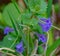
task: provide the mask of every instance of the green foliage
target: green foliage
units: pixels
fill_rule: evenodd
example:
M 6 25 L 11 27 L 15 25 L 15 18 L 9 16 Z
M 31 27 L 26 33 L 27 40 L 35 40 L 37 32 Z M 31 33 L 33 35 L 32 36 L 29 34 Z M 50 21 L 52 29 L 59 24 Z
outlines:
M 1 11 L 0 14 L 0 20 L 1 22 L 2 15 Z
M 48 48 L 46 54 L 46 56 L 50 56 L 50 55 L 60 44 L 60 38 L 58 39 L 49 47 Z
M 53 43 L 53 28 L 51 28 L 49 32 L 49 39 L 48 46 L 51 46 Z
M 1 40 L 0 43 L 0 47 L 5 47 L 10 48 L 13 42 L 15 41 L 16 37 L 15 37 L 11 35 L 6 35 L 1 43 Z M 16 47 L 13 46 L 12 48 L 14 49 Z M 16 43 L 15 42 L 15 44 L 16 44 Z
M 7 10 L 10 11 L 10 12 L 12 15 L 13 17 L 12 17 L 13 19 L 18 19 L 19 14 L 21 14 L 17 10 L 15 6 L 13 3 L 11 3 L 5 7 L 4 11 L 3 11 L 3 16 L 4 18 L 3 18 L 5 22 L 5 24 L 6 24 L 12 27 L 12 24 L 9 15 L 8 16 Z M 7 19 L 8 19 L 8 22 Z M 14 15 L 14 16 L 13 15 Z M 14 18 L 13 17 L 14 17 Z
M 42 54 L 44 50 L 42 46 L 38 46 L 38 51 L 37 49 L 38 53 L 38 54 Z
M 38 33 L 43 34 L 43 32 L 41 28 L 38 24 L 39 21 L 40 23 L 39 19 L 43 17 L 46 17 L 47 15 L 50 16 L 52 3 L 52 0 L 51 1 L 49 0 L 50 4 L 49 2 L 48 7 L 47 9 L 47 2 L 46 4 L 45 0 L 24 0 L 24 1 L 28 7 L 22 12 L 21 11 L 18 6 L 16 2 L 14 1 L 16 0 L 10 0 L 14 3 L 10 3 L 4 8 L 3 13 L 3 21 L 4 21 L 6 26 L 10 26 L 10 27 L 14 28 L 15 34 L 14 32 L 11 36 L 10 34 L 5 36 L 2 42 L 0 42 L 0 47 L 6 47 L 10 48 L 13 42 L 14 43 L 13 48 L 12 46 L 13 50 L 15 46 L 15 45 L 21 41 L 19 40 L 23 40 L 24 46 L 26 49 L 25 53 L 23 54 L 29 53 L 28 56 L 32 51 L 33 49 L 34 51 L 34 44 L 35 36 L 33 37 L 29 34 L 32 32 L 40 32 Z M 47 56 L 51 55 L 50 54 L 60 43 L 59 44 L 60 39 L 56 41 L 52 46 L 48 48 L 47 52 Z M 42 46 L 38 46 L 38 51 L 37 49 L 38 53 L 38 54 L 42 54 L 43 53 L 43 49 Z M 26 28 L 26 31 L 23 30 Z M 17 36 L 13 36 L 13 34 L 15 35 Z M 15 40 L 16 41 L 15 44 L 14 42 Z M 27 52 L 28 49 L 29 52 Z M 17 41 L 16 39 L 17 37 Z
M 30 9 L 33 13 L 44 14 L 46 11 L 47 5 L 45 1 L 43 0 L 28 0 L 28 4 Z
M 57 13 L 58 13 L 60 9 L 59 8 L 59 4 L 56 4 L 55 3 L 54 8 L 56 12 Z
M 47 17 L 50 17 L 51 15 L 52 8 L 52 4 L 53 0 L 48 0 L 47 12 Z
M 2 19 L 2 13 L 0 11 L 0 23 Z
M 4 19 L 2 17 L 2 13 L 0 11 L 0 25 L 1 25 L 5 24 L 2 22 L 5 22 L 1 19 Z
M 21 13 L 20 18 L 20 20 L 24 23 L 22 24 L 29 25 L 29 23 L 31 19 L 32 14 L 29 10 L 25 10 L 27 11 L 24 11 L 24 13 Z

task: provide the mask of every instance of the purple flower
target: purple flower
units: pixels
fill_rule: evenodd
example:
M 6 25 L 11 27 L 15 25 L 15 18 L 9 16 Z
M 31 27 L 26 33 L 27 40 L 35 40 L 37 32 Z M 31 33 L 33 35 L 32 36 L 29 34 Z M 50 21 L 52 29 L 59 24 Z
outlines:
M 14 29 L 9 27 L 8 27 L 7 26 L 4 30 L 4 34 L 10 34 L 8 33 L 14 31 Z
M 38 23 L 42 27 L 42 29 L 44 32 L 48 32 L 52 25 L 52 22 L 51 21 L 50 18 L 47 19 L 46 18 L 41 18 L 40 20 L 43 21 L 43 22 L 40 22 Z M 43 22 L 44 22 L 44 23 Z
M 39 41 L 42 41 L 44 44 L 47 40 L 47 39 L 45 35 L 43 34 L 36 33 L 37 36 Z
M 20 53 L 22 53 L 24 51 L 23 42 L 21 41 L 20 43 L 16 45 L 16 51 Z

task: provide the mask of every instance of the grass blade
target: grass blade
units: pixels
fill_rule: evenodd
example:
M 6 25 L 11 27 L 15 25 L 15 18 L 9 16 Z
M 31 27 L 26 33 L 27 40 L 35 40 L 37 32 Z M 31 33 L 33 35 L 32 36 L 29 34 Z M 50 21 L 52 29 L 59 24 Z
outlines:
M 47 17 L 50 17 L 52 8 L 52 1 L 54 0 L 48 0 L 48 4 L 47 11 Z

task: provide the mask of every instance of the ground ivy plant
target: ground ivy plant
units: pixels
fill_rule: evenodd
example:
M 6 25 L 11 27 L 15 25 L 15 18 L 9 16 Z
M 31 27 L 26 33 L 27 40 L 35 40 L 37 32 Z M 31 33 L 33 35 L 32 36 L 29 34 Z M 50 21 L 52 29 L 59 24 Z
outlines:
M 26 8 L 21 7 L 17 4 L 15 0 L 11 0 L 13 1 L 6 6 L 5 7 L 2 14 L 2 17 L 5 24 L 5 27 L 3 28 L 4 32 L 4 36 L 5 35 L 2 41 L 0 41 L 0 48 L 1 52 L 5 53 L 3 55 L 5 56 L 7 54 L 11 56 L 32 56 L 36 55 L 34 56 L 48 56 L 52 55 L 51 53 L 55 54 L 53 52 L 54 49 L 55 51 L 56 47 L 60 45 L 59 40 L 60 42 L 60 39 L 56 40 L 53 44 L 52 38 L 53 40 L 52 32 L 52 28 L 55 28 L 59 30 L 59 28 L 55 27 L 51 21 L 51 14 L 52 0 L 48 0 L 48 4 L 45 0 L 23 0 L 25 4 Z

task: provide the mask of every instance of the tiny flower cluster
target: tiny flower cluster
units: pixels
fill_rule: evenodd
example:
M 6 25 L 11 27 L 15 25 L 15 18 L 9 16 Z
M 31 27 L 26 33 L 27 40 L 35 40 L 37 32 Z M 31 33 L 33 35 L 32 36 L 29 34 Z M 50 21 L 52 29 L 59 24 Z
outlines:
M 50 18 L 46 19 L 47 18 L 41 18 L 40 21 L 42 21 L 38 23 L 39 25 L 40 26 L 41 26 L 43 32 L 48 32 L 50 29 L 52 25 Z M 47 40 L 47 39 L 45 35 L 43 34 L 36 33 L 37 36 L 39 41 L 42 41 L 44 44 Z
M 45 35 L 43 34 L 35 33 L 37 36 L 39 41 L 42 41 L 44 44 L 47 40 L 47 39 Z
M 16 51 L 19 53 L 23 53 L 24 49 L 22 40 L 20 43 L 16 45 Z
M 7 26 L 4 30 L 4 34 L 10 34 L 8 33 L 14 31 L 14 29 L 9 27 L 8 27 Z
M 48 32 L 50 29 L 52 25 L 50 18 L 46 19 L 47 18 L 41 18 L 40 20 L 44 22 L 39 22 L 39 24 L 42 28 L 43 32 Z

